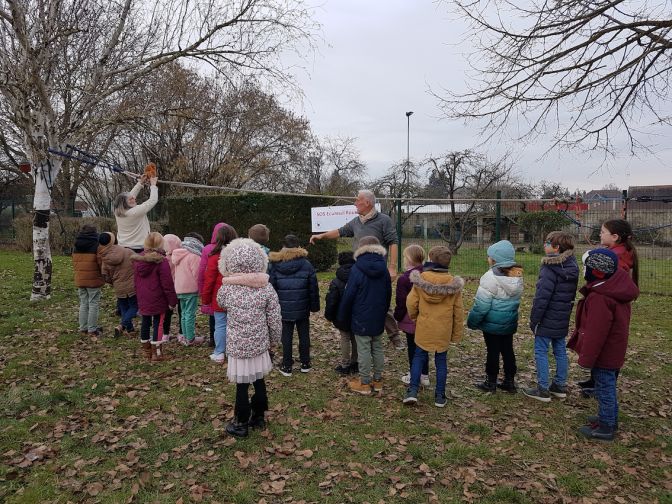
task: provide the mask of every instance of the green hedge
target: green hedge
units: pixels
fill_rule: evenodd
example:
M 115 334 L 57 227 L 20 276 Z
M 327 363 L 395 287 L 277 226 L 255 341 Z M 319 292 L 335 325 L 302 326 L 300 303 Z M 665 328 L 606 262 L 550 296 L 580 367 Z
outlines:
M 84 223 L 90 223 L 96 225 L 98 232 L 116 232 L 116 222 L 115 218 L 97 217 L 89 217 L 77 218 L 61 216 L 61 221 L 66 233 L 62 233 L 61 227 L 56 216 L 52 213 L 50 220 L 49 237 L 51 254 L 56 255 L 70 255 L 74 246 L 75 238 Z M 15 231 L 15 244 L 21 250 L 31 253 L 33 242 L 33 223 L 32 214 L 24 214 L 24 217 L 13 220 L 12 224 Z M 165 234 L 167 227 L 166 221 L 149 222 L 151 230 Z
M 215 223 L 225 222 L 235 228 L 239 236 L 246 237 L 248 229 L 256 224 L 264 224 L 271 230 L 270 239 L 266 245 L 273 251 L 281 250 L 283 237 L 289 234 L 295 234 L 309 253 L 308 259 L 317 271 L 327 271 L 337 262 L 337 247 L 336 240 L 318 240 L 315 245 L 308 245 L 311 234 L 311 207 L 327 206 L 333 203 L 333 198 L 310 198 L 300 196 L 250 193 L 241 195 L 228 195 L 168 198 L 164 199 L 168 215 L 170 233 L 182 237 L 189 232 L 199 232 L 209 243 Z

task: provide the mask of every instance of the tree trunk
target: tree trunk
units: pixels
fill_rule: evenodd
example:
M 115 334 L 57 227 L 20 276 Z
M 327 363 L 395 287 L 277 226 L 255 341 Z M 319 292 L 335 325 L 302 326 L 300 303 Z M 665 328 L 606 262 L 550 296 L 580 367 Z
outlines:
M 43 172 L 50 181 L 54 180 L 60 168 L 60 161 L 55 161 L 51 167 L 51 174 L 47 166 L 43 166 L 44 172 L 38 166 L 33 168 L 34 172 L 35 188 L 34 201 L 33 242 L 34 264 L 34 274 L 31 301 L 41 301 L 50 299 L 51 291 L 52 263 L 49 239 L 49 224 L 51 199 L 49 194 L 48 181 L 43 178 Z

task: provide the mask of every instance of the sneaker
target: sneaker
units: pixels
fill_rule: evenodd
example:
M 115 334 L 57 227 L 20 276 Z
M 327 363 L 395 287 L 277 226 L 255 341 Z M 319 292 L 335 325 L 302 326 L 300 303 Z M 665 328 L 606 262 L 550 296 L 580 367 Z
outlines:
M 98 329 L 94 330 L 96 331 L 90 332 L 92 331 L 87 332 L 87 335 L 93 337 L 98 336 L 102 336 L 103 333 L 102 330 Z
M 177 337 L 178 341 L 179 342 L 186 346 L 189 346 L 201 344 L 204 341 L 202 337 L 195 337 L 194 340 L 190 341 L 182 335 L 178 333 Z
M 544 402 L 551 402 L 550 394 L 548 389 L 540 387 L 538 385 L 534 387 L 521 387 L 523 394 L 531 398 Z
M 350 373 L 352 374 L 359 373 L 359 364 L 357 363 L 355 363 L 350 365 Z
M 420 384 L 424 386 L 429 386 L 430 382 L 428 377 L 423 377 L 421 376 L 420 380 Z M 410 384 L 410 378 L 411 380 L 410 374 L 407 374 L 401 377 L 401 381 L 406 384 Z
M 279 366 L 278 370 L 283 376 L 290 377 L 292 376 L 292 366 L 287 366 L 283 364 L 284 365 Z
M 582 397 L 587 398 L 597 398 L 597 394 L 594 388 L 582 388 L 581 393 Z
M 566 386 L 561 386 L 557 384 L 553 381 L 548 389 L 550 394 L 560 398 L 564 398 L 567 396 L 566 391 Z
M 364 395 L 368 395 L 371 394 L 371 388 L 370 384 L 361 382 L 361 379 L 356 379 L 349 382 L 349 387 L 352 391 L 357 392 Z
M 403 403 L 406 404 L 416 404 L 418 401 L 417 397 L 418 391 L 413 389 L 409 388 L 406 393 L 403 399 Z
M 124 331 L 123 327 L 120 325 L 114 327 L 114 338 L 117 339 L 121 337 Z
M 87 334 L 87 331 L 85 330 L 78 330 L 78 334 Z
M 225 360 L 225 355 L 224 353 L 220 353 L 216 354 L 214 353 L 210 355 L 210 359 L 218 363 L 223 363 Z
M 339 365 L 334 368 L 335 372 L 342 376 L 349 376 L 351 372 L 351 367 L 349 366 L 343 366 L 339 364 Z
M 161 340 L 161 341 L 165 343 L 170 341 L 171 335 L 169 334 L 163 334 Z
M 310 360 L 309 362 L 301 364 L 301 372 L 303 373 L 307 373 L 311 371 L 312 370 L 312 366 Z
M 435 394 L 435 406 L 441 408 L 443 408 L 447 403 L 447 398 L 445 394 L 440 394 L 442 395 Z
M 587 419 L 588 424 L 592 426 L 592 425 L 597 424 L 599 423 L 599 419 L 598 416 L 589 416 Z M 615 432 L 619 430 L 619 423 L 617 419 L 613 426 L 613 431 Z
M 609 425 L 598 423 L 588 426 L 584 426 L 579 429 L 579 433 L 590 438 L 602 441 L 609 441 L 609 442 L 614 440 L 614 427 Z
M 403 350 L 406 348 L 399 335 L 395 335 L 397 336 L 390 337 L 390 341 L 393 346 L 398 350 Z
M 372 382 L 374 390 L 374 391 L 379 392 L 383 390 L 383 382 L 382 377 L 378 379 L 376 379 L 374 378 Z

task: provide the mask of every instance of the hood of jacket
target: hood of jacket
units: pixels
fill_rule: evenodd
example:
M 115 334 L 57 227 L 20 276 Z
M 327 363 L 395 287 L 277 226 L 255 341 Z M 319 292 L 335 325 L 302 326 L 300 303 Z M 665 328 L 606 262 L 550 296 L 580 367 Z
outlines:
M 166 256 L 163 254 L 154 250 L 149 251 L 145 250 L 139 254 L 133 254 L 130 259 L 138 263 L 136 270 L 139 276 L 143 278 L 149 276 L 156 267 L 165 260 Z
M 578 262 L 575 257 L 573 250 L 569 250 L 557 255 L 547 256 L 541 259 L 541 263 L 553 269 L 557 274 L 562 276 L 566 280 L 575 279 L 579 279 L 579 271 Z
M 296 273 L 302 266 L 304 262 L 299 259 L 305 259 L 308 255 L 308 251 L 298 246 L 297 248 L 285 249 L 278 252 L 271 252 L 269 255 L 269 262 L 273 263 L 274 269 L 275 267 L 279 273 L 286 275 L 290 275 Z
M 181 241 L 177 235 L 171 234 L 166 234 L 164 237 L 164 249 L 167 255 L 172 255 L 173 251 L 181 248 Z
M 218 264 L 218 268 L 221 274 L 225 277 L 231 274 L 250 273 L 265 273 L 268 265 L 268 259 L 258 243 L 248 238 L 238 238 L 229 243 L 221 252 Z
M 448 273 L 441 273 L 433 271 L 426 271 L 421 273 L 417 270 L 413 270 L 410 275 L 410 279 L 414 286 L 425 293 L 425 299 L 430 303 L 439 303 L 446 297 L 457 293 L 461 291 L 465 284 L 464 280 L 460 276 L 453 277 Z
M 80 253 L 87 251 L 93 250 L 94 253 L 100 244 L 98 242 L 99 234 L 95 233 L 81 234 L 81 233 L 76 236 L 76 239 L 74 245 L 75 249 L 75 253 L 79 252 Z
M 631 281 L 624 281 L 631 278 L 629 273 L 621 268 L 617 268 L 616 272 L 608 280 L 598 280 L 584 285 L 579 291 L 586 297 L 591 291 L 596 292 L 611 298 L 620 303 L 625 303 L 630 302 L 636 299 L 639 293 L 637 286 Z
M 216 238 L 217 230 L 221 227 L 227 225 L 226 223 L 221 222 L 217 224 L 216 224 L 213 229 L 211 241 L 210 243 L 214 245 L 215 243 L 216 245 Z
M 523 290 L 523 282 L 521 281 L 523 273 L 522 266 L 517 265 L 512 267 L 511 267 L 507 273 L 494 266 L 491 269 L 494 281 L 505 291 L 507 295 L 513 297 L 522 294 Z
M 341 266 L 338 268 L 335 275 L 338 279 L 347 284 L 348 278 L 349 280 L 350 272 L 351 270 L 354 265 L 354 263 L 350 263 Z
M 122 263 L 124 259 L 126 250 L 128 250 L 123 247 L 118 245 L 112 245 L 104 247 L 100 250 L 100 254 L 103 258 L 105 262 L 109 264 L 114 266 L 118 265 Z
M 172 263 L 176 265 L 178 264 L 190 255 L 196 255 L 190 251 L 183 248 L 179 248 L 174 250 L 171 257 Z M 200 256 L 199 259 L 200 261 Z
M 354 255 L 359 269 L 370 278 L 374 279 L 379 278 L 384 275 L 387 270 L 387 263 L 385 259 L 386 249 L 380 245 L 366 245 L 358 248 Z

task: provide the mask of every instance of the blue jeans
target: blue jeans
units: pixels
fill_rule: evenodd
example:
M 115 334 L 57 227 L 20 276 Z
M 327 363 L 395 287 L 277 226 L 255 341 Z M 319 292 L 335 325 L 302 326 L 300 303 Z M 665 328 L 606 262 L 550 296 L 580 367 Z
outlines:
M 549 338 L 536 335 L 534 349 L 537 372 L 537 381 L 539 386 L 543 388 L 549 388 L 549 368 L 548 355 L 549 345 L 552 345 L 553 352 L 556 363 L 556 369 L 553 381 L 560 386 L 565 386 L 568 372 L 568 361 L 566 351 L 566 344 L 564 338 Z
M 427 351 L 416 345 L 416 349 L 411 369 L 411 378 L 409 388 L 418 391 L 420 383 L 420 376 L 422 372 L 423 365 L 428 362 L 429 355 Z M 435 394 L 444 396 L 447 376 L 447 351 L 435 353 L 436 383 Z
M 133 319 L 136 315 L 138 311 L 137 297 L 135 295 L 129 297 L 121 298 L 117 298 L 117 303 L 122 315 L 122 319 L 121 324 L 123 328 L 130 332 L 134 330 Z
M 407 350 L 409 362 L 409 370 L 412 365 L 415 354 L 416 347 L 415 340 L 415 333 L 405 333 L 407 342 Z M 429 375 L 428 359 L 424 363 L 422 370 L 422 375 L 427 376 Z
M 225 354 L 226 346 L 226 336 L 227 314 L 226 312 L 214 311 L 215 325 L 215 330 L 214 334 L 215 342 L 215 349 L 213 353 L 218 354 Z
M 593 368 L 595 379 L 595 389 L 597 396 L 599 407 L 598 420 L 601 423 L 613 426 L 618 419 L 619 407 L 617 399 L 616 386 L 616 369 L 611 370 L 599 368 Z

